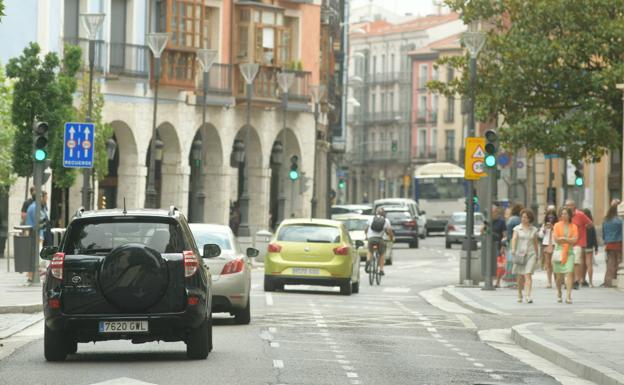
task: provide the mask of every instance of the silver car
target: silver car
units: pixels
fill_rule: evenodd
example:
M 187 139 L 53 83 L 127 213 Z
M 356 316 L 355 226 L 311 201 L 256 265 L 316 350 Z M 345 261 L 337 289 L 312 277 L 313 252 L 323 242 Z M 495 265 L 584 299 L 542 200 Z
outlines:
M 453 243 L 457 243 L 462 244 L 466 236 L 466 212 L 454 212 L 451 217 L 445 229 L 445 245 L 447 249 L 450 249 Z M 473 234 L 476 238 L 481 236 L 481 229 L 485 219 L 481 213 L 474 213 L 474 225 Z
M 212 313 L 228 312 L 235 317 L 235 322 L 239 324 L 250 324 L 250 303 L 251 271 L 252 267 L 250 257 L 257 256 L 257 249 L 250 248 L 244 253 L 241 249 L 237 239 L 229 227 L 224 225 L 208 224 L 190 224 L 190 228 L 200 251 L 203 257 L 203 246 L 207 244 L 217 244 L 221 249 L 221 253 L 218 257 L 202 259 L 211 272 L 213 293 L 212 300 Z

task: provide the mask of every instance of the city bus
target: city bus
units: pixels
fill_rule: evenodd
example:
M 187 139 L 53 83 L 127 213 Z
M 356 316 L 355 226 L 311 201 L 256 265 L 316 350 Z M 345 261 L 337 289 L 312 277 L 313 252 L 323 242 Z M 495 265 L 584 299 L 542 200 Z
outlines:
M 414 173 L 414 187 L 415 200 L 419 202 L 419 207 L 426 212 L 427 217 L 427 221 L 426 225 L 427 235 L 431 232 L 440 232 L 444 231 L 451 216 L 455 212 L 465 211 L 465 196 L 466 198 L 464 175 L 464 169 L 456 165 L 449 163 L 441 162 L 439 163 L 430 163 L 417 168 Z

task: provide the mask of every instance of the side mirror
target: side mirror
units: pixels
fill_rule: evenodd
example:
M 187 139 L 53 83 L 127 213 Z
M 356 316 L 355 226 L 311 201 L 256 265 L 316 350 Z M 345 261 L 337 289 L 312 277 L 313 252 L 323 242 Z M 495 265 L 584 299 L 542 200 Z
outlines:
M 40 252 L 40 258 L 46 260 L 51 260 L 54 254 L 58 252 L 58 247 L 56 246 L 44 246 Z
M 220 247 L 216 244 L 205 244 L 203 248 L 203 258 L 212 258 L 217 257 L 221 255 L 221 251 Z
M 246 249 L 246 254 L 249 258 L 253 258 L 258 256 L 259 255 L 259 251 L 258 249 L 252 248 L 251 247 Z
M 364 242 L 361 240 L 356 240 L 355 243 L 356 248 L 364 247 Z

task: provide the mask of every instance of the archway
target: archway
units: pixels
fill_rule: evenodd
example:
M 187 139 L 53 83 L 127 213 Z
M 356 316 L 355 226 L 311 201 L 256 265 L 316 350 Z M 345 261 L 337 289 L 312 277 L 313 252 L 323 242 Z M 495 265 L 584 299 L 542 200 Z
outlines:
M 229 206 L 224 204 L 225 173 L 223 167 L 223 151 L 220 137 L 218 132 L 214 126 L 207 124 L 205 126 L 197 130 L 190 147 L 188 159 L 190 170 L 188 202 L 189 212 L 189 222 L 225 223 L 227 217 Z
M 187 196 L 187 190 L 189 171 L 188 166 L 182 167 L 181 162 L 181 147 L 177 133 L 174 127 L 168 122 L 164 122 L 157 128 L 158 138 L 162 144 L 162 150 L 156 150 L 154 187 L 156 191 L 155 207 L 168 207 L 172 205 L 176 206 L 179 210 L 185 211 L 186 206 L 183 197 Z M 146 165 L 148 169 L 147 183 L 149 183 L 149 171 L 151 151 L 151 143 L 149 144 L 146 156 Z M 150 187 L 146 183 L 146 194 Z
M 123 121 L 116 120 L 111 123 L 114 131 L 113 139 L 116 144 L 114 158 L 108 162 L 109 172 L 107 178 L 100 182 L 100 201 L 98 206 L 102 208 L 102 197 L 106 197 L 105 208 L 123 207 L 124 199 L 126 200 L 126 207 L 131 208 L 139 207 L 140 191 L 137 185 L 137 181 L 141 173 L 141 168 L 138 163 L 138 151 L 136 142 L 131 128 Z

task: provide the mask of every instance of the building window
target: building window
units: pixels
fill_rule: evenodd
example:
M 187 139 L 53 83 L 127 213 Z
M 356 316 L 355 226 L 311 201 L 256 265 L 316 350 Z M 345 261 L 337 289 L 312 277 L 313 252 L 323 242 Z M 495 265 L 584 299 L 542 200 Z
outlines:
M 445 133 L 445 159 L 448 161 L 454 161 L 455 159 L 455 131 L 453 130 L 447 130 Z
M 454 78 L 454 69 L 451 67 L 447 67 L 447 82 L 451 82 Z
M 426 87 L 427 79 L 428 68 L 427 64 L 423 64 L 420 66 L 419 81 L 419 87 L 420 89 L 424 89 Z
M 371 95 L 371 106 L 370 110 L 372 114 L 373 113 L 376 111 L 376 95 L 377 94 L 373 93 Z
M 423 129 L 419 131 L 418 140 L 418 153 L 420 158 L 424 158 L 426 155 L 427 134 L 427 131 Z
M 381 59 L 382 73 L 385 74 L 387 72 L 386 63 L 386 54 L 382 55 Z
M 78 38 L 79 34 L 79 0 L 65 0 L 64 7 L 64 38 Z M 77 44 L 77 40 L 75 43 Z
M 432 80 L 437 81 L 439 80 L 439 69 L 434 67 L 432 71 Z
M 371 61 L 372 59 L 372 66 L 371 64 L 372 72 L 373 77 L 376 73 L 376 67 L 377 63 L 376 56 L 372 56 Z
M 387 104 L 386 93 L 382 91 L 381 94 L 381 106 L 380 111 L 384 112 L 387 111 Z
M 237 9 L 237 37 L 236 48 L 238 62 L 254 61 L 267 65 L 284 65 L 292 61 L 295 44 L 298 19 L 285 17 L 281 11 L 245 7 Z
M 420 97 L 418 113 L 418 117 L 420 121 L 424 121 L 426 118 L 427 95 L 421 95 Z
M 447 104 L 445 120 L 448 124 L 454 122 L 455 108 L 455 98 L 453 97 L 448 97 L 447 100 Z
M 395 109 L 394 93 L 395 92 L 391 91 L 389 93 L 389 110 L 394 111 Z
M 390 72 L 394 72 L 395 70 L 395 55 L 393 54 L 391 54 L 390 59 L 390 66 L 389 70 Z
M 434 123 L 437 122 L 438 106 L 439 95 L 435 94 L 432 97 L 430 120 Z

